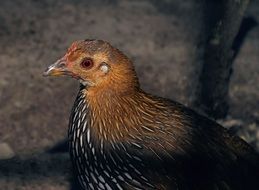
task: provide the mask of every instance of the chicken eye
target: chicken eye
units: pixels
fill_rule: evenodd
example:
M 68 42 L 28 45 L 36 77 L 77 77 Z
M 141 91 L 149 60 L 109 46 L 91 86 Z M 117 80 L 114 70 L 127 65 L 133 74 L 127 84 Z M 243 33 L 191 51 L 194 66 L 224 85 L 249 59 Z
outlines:
M 84 59 L 81 63 L 81 67 L 83 67 L 85 69 L 89 69 L 93 66 L 93 62 L 92 59 L 88 58 Z

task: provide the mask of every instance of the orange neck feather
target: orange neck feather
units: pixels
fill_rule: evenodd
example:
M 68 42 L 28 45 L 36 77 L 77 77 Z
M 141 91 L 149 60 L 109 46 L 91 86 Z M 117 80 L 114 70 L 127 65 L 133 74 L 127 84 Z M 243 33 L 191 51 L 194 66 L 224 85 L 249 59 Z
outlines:
M 129 136 L 139 136 L 137 134 L 142 132 L 138 129 L 141 125 L 142 121 L 141 113 L 144 112 L 144 105 L 143 101 L 145 94 L 139 91 L 132 91 L 126 94 L 119 94 L 108 92 L 102 94 L 96 94 L 96 96 L 93 96 L 92 92 L 86 90 L 85 94 L 89 107 L 92 123 L 90 124 L 92 129 L 90 130 L 94 131 L 95 136 L 105 141 L 114 142 L 118 142 L 126 139 L 131 137 Z M 152 114 L 149 115 L 152 117 Z M 142 111 L 139 109 L 143 109 Z

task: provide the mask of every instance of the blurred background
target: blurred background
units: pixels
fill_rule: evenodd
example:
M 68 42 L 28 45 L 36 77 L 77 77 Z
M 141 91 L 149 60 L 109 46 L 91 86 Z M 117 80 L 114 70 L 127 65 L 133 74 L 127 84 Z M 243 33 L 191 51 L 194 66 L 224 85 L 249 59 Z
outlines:
M 259 1 L 236 1 L 232 0 L 224 1 L 184 0 L 44 0 L 0 0 L 0 189 L 20 190 L 31 189 L 65 190 L 70 188 L 71 175 L 69 157 L 66 151 L 49 151 L 66 138 L 69 116 L 78 88 L 78 82 L 69 78 L 43 78 L 42 74 L 46 67 L 62 56 L 73 41 L 81 39 L 103 39 L 120 49 L 133 60 L 143 89 L 151 93 L 178 101 L 196 110 L 213 118 L 232 131 L 246 140 L 259 151 L 259 28 L 257 23 L 259 19 Z M 232 7 L 223 2 L 236 2 Z

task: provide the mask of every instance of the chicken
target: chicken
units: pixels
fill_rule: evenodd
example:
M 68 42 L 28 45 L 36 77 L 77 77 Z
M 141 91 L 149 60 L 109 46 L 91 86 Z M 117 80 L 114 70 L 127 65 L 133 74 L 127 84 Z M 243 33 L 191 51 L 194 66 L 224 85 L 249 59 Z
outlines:
M 55 76 L 68 75 L 80 81 L 80 89 L 71 112 L 68 136 L 71 159 L 78 180 L 82 189 L 91 190 L 120 190 L 124 189 L 131 190 L 148 189 L 171 190 L 230 190 L 259 189 L 259 157 L 255 152 L 246 142 L 235 136 L 230 135 L 227 130 L 215 122 L 176 102 L 146 93 L 141 89 L 131 60 L 120 51 L 112 46 L 107 42 L 100 40 L 84 40 L 73 43 L 65 55 L 45 71 L 44 76 Z

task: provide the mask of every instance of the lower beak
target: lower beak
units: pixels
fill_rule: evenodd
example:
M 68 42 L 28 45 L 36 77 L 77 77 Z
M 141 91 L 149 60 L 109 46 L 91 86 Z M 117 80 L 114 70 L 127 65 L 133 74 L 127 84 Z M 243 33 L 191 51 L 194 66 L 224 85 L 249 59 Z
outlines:
M 66 60 L 64 57 L 60 59 L 53 64 L 49 66 L 43 74 L 43 76 L 55 76 L 66 75 L 68 72 L 66 65 Z

